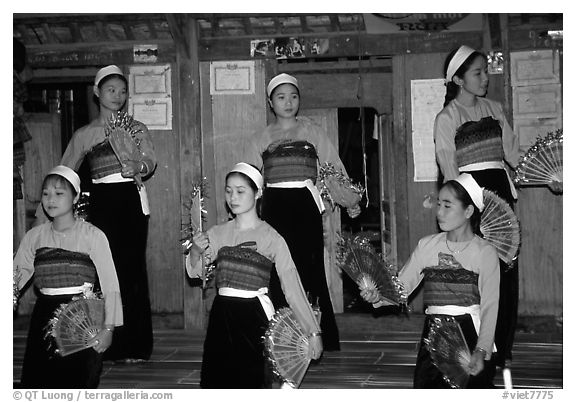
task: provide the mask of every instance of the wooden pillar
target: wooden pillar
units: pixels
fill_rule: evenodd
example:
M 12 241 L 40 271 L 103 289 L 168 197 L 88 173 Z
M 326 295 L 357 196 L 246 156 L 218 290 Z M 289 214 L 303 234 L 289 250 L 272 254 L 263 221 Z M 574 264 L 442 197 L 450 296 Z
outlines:
M 188 226 L 190 222 L 189 211 L 184 210 L 190 201 L 193 185 L 202 179 L 202 145 L 200 121 L 200 95 L 198 49 L 198 32 L 197 23 L 195 19 L 186 15 L 182 21 L 178 21 L 175 16 L 170 16 L 169 20 L 176 44 L 179 82 L 179 106 L 177 123 L 180 142 L 180 156 L 181 216 L 182 227 Z M 183 291 L 183 303 L 184 325 L 185 329 L 195 328 L 202 330 L 205 326 L 205 308 L 201 288 L 197 286 L 192 286 L 189 278 L 184 272 Z M 184 271 L 184 255 L 182 261 L 182 268 Z
M 500 21 L 501 37 L 501 41 L 503 56 L 503 97 L 502 101 L 504 113 L 509 123 L 513 125 L 512 95 L 511 74 L 511 64 L 508 25 L 508 14 L 499 14 Z
M 396 101 L 393 109 L 393 129 L 391 135 L 391 147 L 393 151 L 394 158 L 395 172 L 394 183 L 396 195 L 395 204 L 396 211 L 397 243 L 397 253 L 398 263 L 401 265 L 407 260 L 411 252 L 409 223 L 408 214 L 408 194 L 407 186 L 408 180 L 412 180 L 408 176 L 408 162 L 406 152 L 408 131 L 407 133 L 406 121 L 409 117 L 405 102 L 407 89 L 406 86 L 406 59 L 404 55 L 393 56 L 393 99 Z

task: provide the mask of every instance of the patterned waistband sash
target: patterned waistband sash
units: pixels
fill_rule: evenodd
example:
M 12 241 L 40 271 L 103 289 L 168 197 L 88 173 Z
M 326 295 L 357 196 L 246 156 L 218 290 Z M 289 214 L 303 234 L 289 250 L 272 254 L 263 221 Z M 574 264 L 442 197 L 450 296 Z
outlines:
M 108 140 L 94 146 L 88 154 L 87 159 L 89 164 L 91 177 L 93 180 L 98 179 L 117 173 L 121 173 L 121 165 Z
M 97 275 L 95 266 L 88 254 L 56 248 L 43 247 L 37 250 L 34 262 L 35 271 L 34 276 L 34 284 L 38 289 L 49 288 L 57 288 L 80 287 L 87 283 L 95 283 Z
M 498 121 L 490 117 L 486 117 L 478 121 L 473 121 L 465 123 L 458 128 L 455 136 L 456 156 L 456 160 L 459 167 L 480 162 L 501 161 L 504 159 L 504 154 L 502 140 L 502 130 Z
M 317 176 L 317 154 L 314 146 L 306 141 L 294 141 L 284 143 L 277 146 L 272 149 L 267 149 L 262 155 L 264 170 L 264 179 L 266 183 L 274 183 L 296 181 L 304 181 L 308 179 L 315 183 Z
M 440 252 L 438 255 L 438 265 L 424 268 L 423 272 L 424 276 L 424 290 L 423 301 L 425 305 L 434 306 L 450 305 L 467 306 L 480 303 L 480 295 L 478 287 L 478 274 L 466 269 L 455 259 L 453 255 Z
M 262 255 L 253 249 L 249 248 L 251 246 L 255 247 L 255 242 L 250 242 L 231 247 L 223 247 L 219 250 L 216 262 L 217 266 L 215 278 L 216 288 L 232 288 L 241 290 L 256 291 L 269 285 L 271 271 L 274 265 L 272 261 Z

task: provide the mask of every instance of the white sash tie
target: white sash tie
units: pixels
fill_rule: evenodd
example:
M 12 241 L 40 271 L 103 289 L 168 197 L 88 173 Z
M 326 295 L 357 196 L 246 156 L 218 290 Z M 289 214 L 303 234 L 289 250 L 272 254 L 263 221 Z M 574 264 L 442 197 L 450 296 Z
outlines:
M 307 179 L 303 181 L 295 181 L 276 183 L 268 183 L 266 187 L 275 188 L 302 188 L 306 187 L 310 192 L 317 206 L 321 215 L 325 210 L 325 206 L 323 202 L 322 198 L 318 189 L 314 184 L 311 179 Z
M 269 321 L 274 315 L 275 311 L 272 303 L 268 295 L 268 287 L 261 288 L 256 291 L 244 290 L 226 287 L 222 287 L 218 289 L 218 294 L 224 296 L 243 298 L 252 298 L 257 297 L 259 300 Z
M 135 179 L 128 177 L 124 177 L 119 173 L 115 173 L 96 179 L 92 179 L 93 184 L 109 184 L 129 182 L 133 182 Z M 150 211 L 148 198 L 146 189 L 143 183 L 142 186 L 138 190 L 143 214 L 147 216 L 150 215 Z
M 516 189 L 508 171 L 505 166 L 504 161 L 490 161 L 488 162 L 482 162 L 474 163 L 459 167 L 459 172 L 466 172 L 483 170 L 488 169 L 503 169 L 506 174 L 509 184 L 512 195 L 514 199 L 518 199 L 518 195 Z
M 86 282 L 82 285 L 78 286 L 67 287 L 55 288 L 42 288 L 38 290 L 43 294 L 49 296 L 66 295 L 71 295 L 75 294 L 84 293 L 92 288 L 94 284 Z

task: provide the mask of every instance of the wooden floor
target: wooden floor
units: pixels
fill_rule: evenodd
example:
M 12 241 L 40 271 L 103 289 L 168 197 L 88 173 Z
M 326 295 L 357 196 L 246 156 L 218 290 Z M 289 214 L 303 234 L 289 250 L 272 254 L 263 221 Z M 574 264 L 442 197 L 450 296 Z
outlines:
M 419 321 L 413 319 L 409 325 L 399 324 L 376 327 L 372 325 L 341 325 L 341 352 L 325 352 L 319 363 L 311 365 L 301 387 L 305 389 L 341 389 L 360 388 L 397 389 L 412 388 L 412 377 L 420 333 Z M 124 365 L 105 362 L 100 387 L 106 389 L 173 389 L 198 388 L 199 384 L 203 337 L 203 332 L 168 329 L 159 329 L 154 332 L 155 341 L 153 355 L 149 362 L 136 365 Z M 515 388 L 563 388 L 563 347 L 561 334 L 517 333 L 513 355 L 512 377 Z M 13 373 L 16 388 L 19 380 L 25 345 L 26 331 L 17 329 L 14 334 L 13 348 L 14 352 Z M 498 388 L 504 387 L 500 372 L 496 377 L 495 384 Z

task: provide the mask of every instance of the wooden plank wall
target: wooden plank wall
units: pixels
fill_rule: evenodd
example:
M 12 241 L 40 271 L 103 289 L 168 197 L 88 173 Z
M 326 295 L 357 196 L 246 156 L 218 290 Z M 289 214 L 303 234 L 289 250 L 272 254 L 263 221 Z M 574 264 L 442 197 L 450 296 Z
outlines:
M 563 312 L 563 195 L 553 195 L 547 188 L 523 188 L 518 191 L 519 195 L 516 210 L 521 226 L 522 242 L 518 261 L 519 265 L 520 296 L 519 309 L 519 315 L 549 315 L 562 316 Z
M 61 148 L 60 115 L 56 113 L 32 113 L 24 115 L 24 119 L 32 139 L 24 143 L 25 157 L 23 172 L 23 181 L 24 207 L 18 210 L 25 215 L 19 217 L 20 226 L 26 227 L 24 231 L 29 230 L 32 226 L 36 209 L 41 200 L 42 188 L 42 183 L 46 174 L 60 162 L 62 152 Z M 21 296 L 18 308 L 18 314 L 31 314 L 36 297 L 30 283 Z M 14 253 L 17 249 L 24 233 L 18 233 L 19 239 L 13 239 Z
M 247 145 L 256 131 L 264 129 L 266 125 L 266 103 L 264 71 L 264 62 L 257 60 L 255 64 L 255 93 L 248 95 L 210 95 L 210 63 L 204 62 L 200 63 L 200 76 L 202 91 L 202 106 L 203 170 L 210 184 L 206 205 L 208 210 L 207 227 L 227 221 L 228 217 L 225 205 L 224 185 L 226 173 L 237 163 L 243 161 Z
M 356 73 L 301 73 L 295 72 L 290 74 L 295 76 L 298 80 L 301 88 L 301 109 L 324 108 L 338 108 L 371 107 L 377 110 L 378 114 L 390 114 L 392 110 L 392 73 L 366 72 L 360 76 Z M 358 88 L 360 82 L 362 87 Z M 358 98 L 360 93 L 362 98 Z
M 152 311 L 158 313 L 182 312 L 183 300 L 183 290 L 182 283 L 184 275 L 180 242 L 181 216 L 182 212 L 180 196 L 180 165 L 178 132 L 167 130 L 150 130 L 158 162 L 155 173 L 145 184 L 147 189 L 150 206 L 150 213 L 148 233 L 147 254 L 146 258 Z M 172 70 L 174 83 L 176 74 Z
M 414 162 L 412 150 L 411 101 L 410 87 L 411 80 L 440 78 L 442 74 L 441 70 L 444 63 L 445 54 L 433 53 L 431 54 L 418 54 L 394 56 L 394 124 L 393 143 L 396 150 L 395 154 L 397 170 L 396 182 L 397 198 L 398 255 L 399 263 L 405 262 L 420 238 L 426 235 L 437 232 L 437 228 L 434 209 L 423 208 L 424 195 L 437 192 L 437 182 L 414 182 Z

